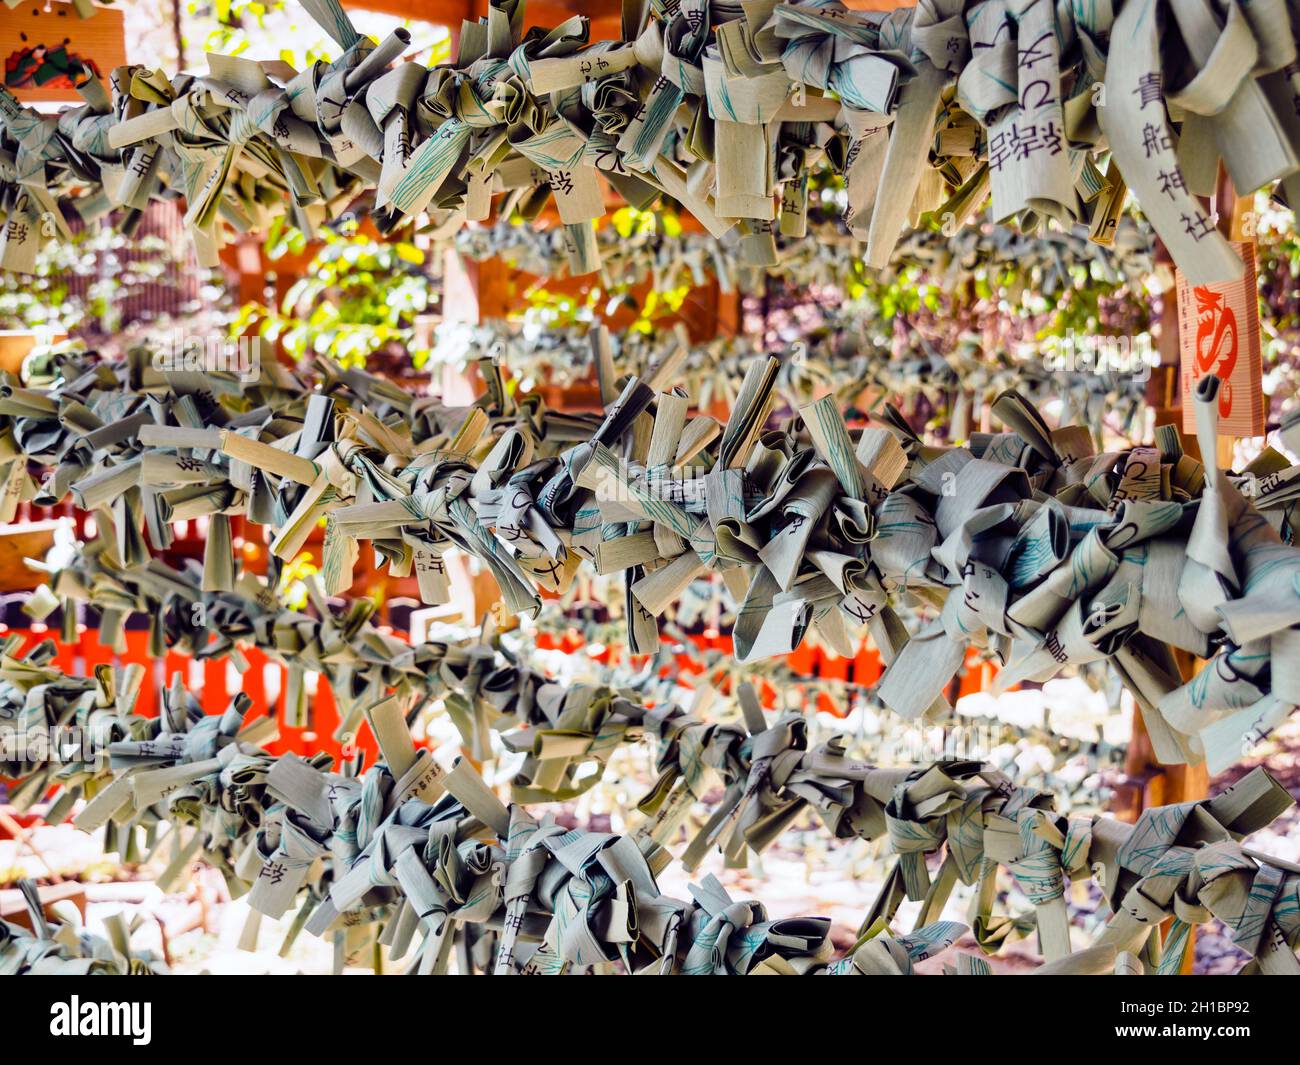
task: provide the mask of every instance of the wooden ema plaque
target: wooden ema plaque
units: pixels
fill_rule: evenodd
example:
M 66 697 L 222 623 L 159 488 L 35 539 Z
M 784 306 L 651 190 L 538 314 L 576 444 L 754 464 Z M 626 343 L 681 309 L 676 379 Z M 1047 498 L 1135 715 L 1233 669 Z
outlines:
M 83 19 L 71 3 L 25 0 L 13 9 L 0 8 L 0 50 L 4 63 L 4 87 L 23 103 L 84 103 L 75 86 L 83 80 L 87 70 L 104 82 L 112 69 L 126 64 L 123 11 L 112 8 L 95 8 L 93 18 Z
M 1183 432 L 1193 435 L 1196 431 L 1193 389 L 1200 378 L 1213 372 L 1223 380 L 1219 402 L 1219 434 L 1240 437 L 1262 436 L 1265 432 L 1265 414 L 1262 390 L 1262 362 L 1254 243 L 1232 242 L 1247 268 L 1239 281 L 1199 286 L 1189 285 L 1180 270 L 1176 274 Z

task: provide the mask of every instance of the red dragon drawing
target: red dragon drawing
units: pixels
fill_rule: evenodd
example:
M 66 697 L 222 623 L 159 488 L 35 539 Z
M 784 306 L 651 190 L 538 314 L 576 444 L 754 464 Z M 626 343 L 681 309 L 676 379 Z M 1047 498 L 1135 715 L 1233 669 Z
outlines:
M 1198 317 L 1195 344 L 1195 369 L 1197 379 L 1213 372 L 1223 381 L 1219 393 L 1219 415 L 1225 418 L 1229 416 L 1232 408 L 1232 390 L 1230 378 L 1238 358 L 1239 335 L 1235 312 L 1227 303 L 1225 295 L 1208 287 L 1195 287 L 1194 292 Z

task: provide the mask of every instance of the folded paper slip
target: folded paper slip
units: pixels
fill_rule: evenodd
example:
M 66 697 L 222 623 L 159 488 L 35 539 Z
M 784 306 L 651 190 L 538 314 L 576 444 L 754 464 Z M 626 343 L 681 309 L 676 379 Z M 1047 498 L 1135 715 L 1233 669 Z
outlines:
M 988 190 L 997 222 L 1031 230 L 1049 218 L 1064 228 L 1083 222 L 1094 241 L 1109 242 L 1126 188 L 1193 286 L 1239 279 L 1243 265 L 1204 208 L 1221 159 L 1240 196 L 1278 187 L 1290 203 L 1300 168 L 1299 131 L 1286 72 L 1295 63 L 1296 15 L 1276 4 L 1268 17 L 1155 0 L 1095 9 L 987 4 L 971 12 L 952 0 L 882 12 L 854 12 L 835 0 L 710 10 L 702 3 L 628 10 L 618 40 L 591 41 L 584 16 L 526 33 L 519 0 L 493 0 L 485 16 L 465 23 L 453 58 L 430 69 L 403 61 L 412 37 L 399 28 L 377 41 L 360 34 L 339 4 L 313 2 L 307 11 L 340 44 L 338 57 L 299 72 L 280 59 L 211 55 L 206 70 L 173 76 L 129 66 L 79 88 L 86 103 L 51 117 L 23 107 L 6 89 L 0 97 L 0 179 L 8 212 L 0 236 L 0 267 L 31 273 L 43 244 L 68 235 L 62 212 L 130 217 L 154 200 L 184 198 L 186 223 L 202 265 L 214 266 L 228 237 L 285 217 L 310 227 L 366 197 L 382 234 L 418 218 L 434 233 L 449 233 L 490 216 L 495 195 L 503 217 L 517 209 L 530 221 L 554 200 L 574 268 L 591 273 L 602 266 L 594 222 L 606 213 L 606 183 L 643 211 L 664 194 L 685 207 L 713 237 L 743 242 L 746 254 L 771 257 L 773 230 L 802 231 L 809 185 L 829 174 L 846 179 L 845 230 L 868 239 L 868 265 L 887 265 L 906 226 L 925 214 L 965 222 Z

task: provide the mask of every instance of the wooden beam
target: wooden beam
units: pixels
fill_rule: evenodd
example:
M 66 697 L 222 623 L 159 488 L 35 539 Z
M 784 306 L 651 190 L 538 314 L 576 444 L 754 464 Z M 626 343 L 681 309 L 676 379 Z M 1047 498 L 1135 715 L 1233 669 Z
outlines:
M 473 20 L 486 13 L 486 5 L 479 0 L 344 0 L 343 5 L 346 10 L 369 11 L 446 26 L 455 33 L 464 19 Z M 621 23 L 620 4 L 614 0 L 534 0 L 525 6 L 524 28 L 535 26 L 553 27 L 577 14 L 587 15 L 592 21 L 591 31 L 592 41 L 618 37 Z
M 435 25 L 458 26 L 463 19 L 472 17 L 473 0 L 365 0 L 361 2 L 354 0 L 343 0 L 343 5 L 346 10 L 374 12 L 427 22 Z
M 77 909 L 84 920 L 86 909 L 86 894 L 84 885 L 66 882 L 58 884 L 38 886 L 38 896 L 46 918 L 56 922 L 61 919 L 53 907 L 56 902 L 70 901 Z M 32 922 L 22 892 L 17 889 L 0 891 L 0 919 L 27 929 L 32 930 Z
M 45 575 L 28 567 L 24 560 L 28 558 L 42 559 L 54 544 L 55 531 L 59 524 L 59 519 L 45 519 L 0 525 L 0 592 L 31 591 L 44 582 Z

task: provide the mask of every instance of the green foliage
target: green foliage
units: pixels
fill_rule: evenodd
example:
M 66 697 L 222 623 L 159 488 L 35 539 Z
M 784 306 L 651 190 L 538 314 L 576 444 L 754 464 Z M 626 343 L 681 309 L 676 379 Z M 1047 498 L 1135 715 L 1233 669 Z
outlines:
M 580 322 L 586 323 L 594 320 L 594 309 L 603 295 L 598 286 L 588 289 L 581 300 L 569 295 L 555 292 L 543 287 L 535 287 L 525 294 L 527 305 L 522 316 L 525 320 L 537 322 L 549 328 L 564 328 Z M 611 309 L 617 300 L 611 302 Z
M 75 234 L 71 242 L 60 237 L 47 243 L 38 255 L 36 273 L 29 275 L 0 271 L 0 328 L 22 330 L 47 329 L 66 333 L 90 321 L 97 321 L 104 332 L 117 330 L 119 303 L 145 284 L 164 282 L 175 276 L 179 264 L 161 237 L 130 238 L 98 225 Z M 90 278 L 83 295 L 73 295 L 72 278 Z M 119 256 L 125 251 L 145 254 L 130 261 Z
M 415 367 L 424 365 L 430 349 L 415 346 L 414 319 L 430 306 L 432 295 L 431 281 L 423 270 L 425 254 L 407 242 L 383 243 L 353 232 L 322 232 L 324 244 L 309 262 L 302 277 L 291 286 L 277 308 L 254 302 L 243 305 L 230 327 L 232 337 L 246 334 L 251 326 L 268 343 L 281 343 L 287 354 L 301 361 L 322 354 L 345 366 L 362 367 L 370 355 L 393 344 L 408 349 Z M 266 251 L 273 260 L 306 247 L 306 237 L 297 231 L 275 225 L 267 236 Z
M 185 34 L 187 41 L 201 36 L 203 50 L 232 56 L 243 54 L 256 44 L 256 51 L 265 50 L 267 42 L 280 40 L 285 29 L 300 42 L 315 38 L 300 51 L 281 47 L 277 58 L 298 70 L 303 70 L 318 61 L 329 62 L 337 57 L 336 44 L 321 34 L 319 28 L 307 18 L 296 3 L 288 3 L 284 0 L 190 0 L 187 6 L 187 28 L 198 32 Z M 442 26 L 418 36 L 411 52 L 427 65 L 435 66 L 450 59 L 450 36 Z M 419 26 L 411 20 L 404 20 L 399 24 L 409 30 Z
M 282 567 L 277 588 L 278 599 L 291 609 L 300 610 L 305 608 L 308 602 L 308 582 L 310 578 L 320 574 L 320 568 L 314 562 L 312 552 L 301 552 Z
M 860 259 L 852 263 L 852 278 L 846 286 L 846 297 L 852 302 L 872 305 L 876 317 L 885 319 L 914 315 L 924 310 L 934 313 L 939 312 L 941 291 L 938 286 L 925 280 L 923 272 L 917 267 L 907 267 L 897 272 L 891 280 L 883 282 L 872 276 L 873 272 L 864 268 Z
M 631 331 L 648 334 L 654 331 L 656 320 L 678 312 L 696 284 L 689 270 L 683 269 L 676 274 L 661 281 L 663 288 L 649 291 L 640 303 L 632 296 L 633 280 L 609 279 L 608 290 L 593 285 L 580 300 L 539 286 L 526 294 L 528 305 L 523 317 L 550 327 L 563 327 L 594 320 L 596 307 L 604 300 L 606 315 L 613 315 L 621 306 L 633 309 L 636 315 L 627 328 Z M 614 211 L 609 222 L 620 237 L 633 243 L 676 240 L 684 229 L 677 214 L 664 210 L 642 211 L 629 205 Z
M 923 267 L 910 264 L 888 272 L 886 281 L 857 262 L 852 263 L 851 279 L 845 286 L 846 299 L 869 310 L 872 316 L 884 321 L 921 314 L 941 315 L 960 312 L 979 304 L 1012 317 L 1047 321 L 1037 332 L 1038 338 L 1104 332 L 1115 314 L 1114 304 L 1126 307 L 1126 330 L 1145 331 L 1149 326 L 1149 296 L 1145 291 L 1107 279 L 1093 262 L 1060 263 L 1063 272 L 1048 279 L 1038 267 L 1025 269 L 1015 262 L 983 263 L 968 275 L 968 285 L 955 287 L 932 280 Z
M 274 38 L 273 26 L 289 18 L 292 8 L 282 0 L 215 0 L 208 2 L 191 0 L 187 9 L 189 25 L 206 31 L 203 37 L 203 51 L 235 56 L 247 52 L 255 41 L 262 42 Z M 327 62 L 333 59 L 332 42 L 320 39 L 300 53 L 288 48 L 281 49 L 277 57 L 300 71 L 318 60 Z

